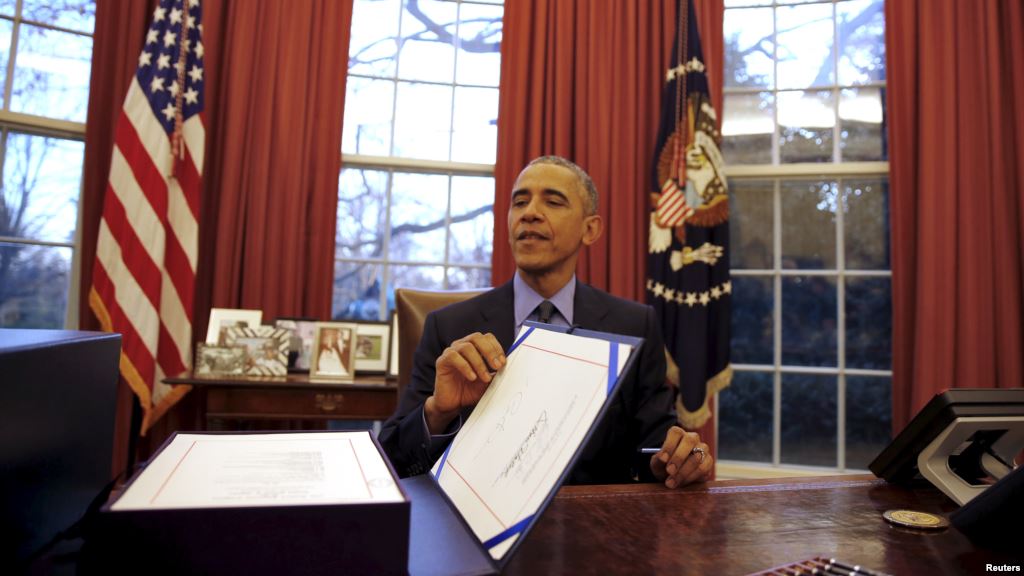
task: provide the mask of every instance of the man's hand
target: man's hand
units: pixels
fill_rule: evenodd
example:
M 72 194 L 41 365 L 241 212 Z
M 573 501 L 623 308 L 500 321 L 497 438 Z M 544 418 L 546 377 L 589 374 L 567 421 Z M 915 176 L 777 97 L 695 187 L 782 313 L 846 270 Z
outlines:
M 660 451 L 652 456 L 650 463 L 650 468 L 655 477 L 664 482 L 666 487 L 673 489 L 694 482 L 707 480 L 713 468 L 713 458 L 710 453 L 708 445 L 702 442 L 698 433 L 688 432 L 677 426 L 673 426 L 668 432 Z
M 436 369 L 434 394 L 425 401 L 424 408 L 427 424 L 431 434 L 441 434 L 452 420 L 457 416 L 462 408 L 475 405 L 486 391 L 495 373 L 506 365 L 506 358 L 499 342 L 492 334 L 473 333 L 452 343 L 436 361 Z

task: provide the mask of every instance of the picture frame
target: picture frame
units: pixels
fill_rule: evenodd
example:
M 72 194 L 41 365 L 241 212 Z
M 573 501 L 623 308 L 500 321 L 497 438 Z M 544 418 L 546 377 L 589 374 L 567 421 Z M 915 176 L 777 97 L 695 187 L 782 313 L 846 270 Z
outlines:
M 390 317 L 391 336 L 390 339 L 388 370 L 386 375 L 390 378 L 397 378 L 399 374 L 399 342 L 398 319 L 397 311 L 393 310 Z
M 310 358 L 314 343 L 317 320 L 309 317 L 279 317 L 275 320 L 274 327 L 292 330 L 288 360 L 288 373 L 308 373 L 310 368 Z
M 193 375 L 199 377 L 212 376 L 245 376 L 247 353 L 244 348 L 236 347 L 217 346 L 199 342 L 196 346 L 196 353 L 194 361 Z
M 262 322 L 262 310 L 218 308 L 212 308 L 210 314 L 206 339 L 206 344 L 224 346 L 223 330 L 230 327 L 247 327 L 252 328 L 260 326 Z
M 224 329 L 225 346 L 243 348 L 246 352 L 246 367 L 245 374 L 249 376 L 283 376 L 287 374 L 287 358 L 290 342 L 290 330 L 267 326 L 255 327 L 231 327 Z
M 360 322 L 357 326 L 355 353 L 355 366 L 357 373 L 368 373 L 385 374 L 388 369 L 390 357 L 389 352 L 391 341 L 390 335 L 391 329 L 390 322 Z
M 310 360 L 310 377 L 340 381 L 353 381 L 355 376 L 355 347 L 358 324 L 349 322 L 317 322 L 313 348 Z

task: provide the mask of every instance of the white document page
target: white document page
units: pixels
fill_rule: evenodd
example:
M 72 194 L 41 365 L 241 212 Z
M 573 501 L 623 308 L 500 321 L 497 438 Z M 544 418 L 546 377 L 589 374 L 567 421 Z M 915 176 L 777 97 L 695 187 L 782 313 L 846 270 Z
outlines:
M 219 435 L 215 434 L 179 434 L 164 448 L 112 506 L 112 510 L 137 510 L 302 505 L 404 501 L 403 497 L 380 453 L 366 431 L 356 432 L 339 432 Z
M 632 347 L 628 345 L 539 329 L 528 333 L 508 357 L 508 364 L 494 380 L 446 452 L 433 468 L 434 476 L 493 558 L 500 559 L 516 540 L 520 532 L 530 521 L 558 480 L 594 422 L 608 395 L 610 387 L 609 370 L 611 366 L 613 383 L 625 365 Z

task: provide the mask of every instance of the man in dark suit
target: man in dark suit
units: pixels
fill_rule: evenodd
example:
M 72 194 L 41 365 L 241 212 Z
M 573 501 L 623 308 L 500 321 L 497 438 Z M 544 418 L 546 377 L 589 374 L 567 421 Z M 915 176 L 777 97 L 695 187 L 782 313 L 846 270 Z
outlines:
M 427 315 L 422 338 L 415 354 L 412 377 L 396 412 L 384 425 L 379 440 L 401 477 L 428 472 L 506 361 L 504 353 L 525 319 L 646 338 L 640 357 L 622 383 L 619 392 L 583 452 L 569 479 L 573 483 L 622 483 L 636 478 L 661 480 L 670 489 L 707 478 L 714 464 L 699 436 L 675 426 L 673 391 L 665 385 L 665 362 L 661 334 L 651 307 L 620 299 L 576 281 L 575 269 L 579 248 L 597 241 L 604 225 L 597 211 L 597 192 L 589 176 L 575 164 L 560 157 L 548 156 L 533 160 L 517 178 L 508 215 L 509 239 L 517 270 L 513 280 L 479 296 Z M 649 457 L 637 457 L 641 447 L 660 447 L 659 452 Z

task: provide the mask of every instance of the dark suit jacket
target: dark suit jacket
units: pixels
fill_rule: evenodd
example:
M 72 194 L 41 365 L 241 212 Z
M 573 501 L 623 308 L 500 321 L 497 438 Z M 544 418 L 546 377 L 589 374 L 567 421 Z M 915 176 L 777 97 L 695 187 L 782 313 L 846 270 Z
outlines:
M 651 307 L 615 297 L 582 283 L 577 283 L 574 302 L 574 323 L 580 328 L 645 338 L 640 357 L 620 385 L 618 393 L 581 456 L 569 479 L 573 483 L 620 483 L 633 481 L 634 472 L 644 479 L 652 479 L 647 463 L 650 456 L 637 458 L 637 449 L 643 447 L 660 447 L 668 430 L 676 421 L 673 392 L 665 383 L 665 365 L 662 336 Z M 513 284 L 509 282 L 470 300 L 448 306 L 427 316 L 422 337 L 415 354 L 411 379 L 395 413 L 383 425 L 379 441 L 400 475 L 404 477 L 427 472 L 446 447 L 446 443 L 432 442 L 423 425 L 423 404 L 433 392 L 436 360 L 452 342 L 474 332 L 493 333 L 506 351 L 514 340 Z M 462 411 L 463 421 L 471 413 L 472 407 Z

